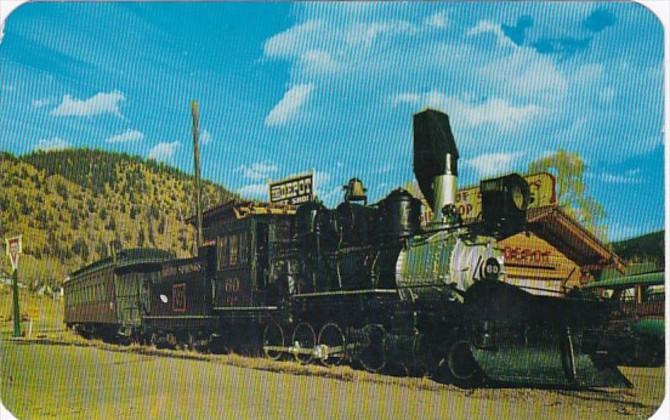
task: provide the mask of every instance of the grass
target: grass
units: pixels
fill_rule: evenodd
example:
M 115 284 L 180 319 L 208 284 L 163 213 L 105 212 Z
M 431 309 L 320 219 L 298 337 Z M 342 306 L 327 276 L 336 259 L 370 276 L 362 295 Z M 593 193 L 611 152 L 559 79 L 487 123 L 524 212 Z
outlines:
M 31 312 L 36 315 L 33 319 L 33 335 L 42 334 L 56 331 L 60 331 L 64 329 L 63 318 L 63 299 L 57 300 L 47 296 L 39 296 L 24 289 L 19 289 L 19 303 L 21 319 L 21 328 L 23 333 L 27 335 Z M 11 288 L 6 285 L 0 285 L 0 332 L 9 332 L 13 330 L 13 325 L 12 318 L 13 308 Z

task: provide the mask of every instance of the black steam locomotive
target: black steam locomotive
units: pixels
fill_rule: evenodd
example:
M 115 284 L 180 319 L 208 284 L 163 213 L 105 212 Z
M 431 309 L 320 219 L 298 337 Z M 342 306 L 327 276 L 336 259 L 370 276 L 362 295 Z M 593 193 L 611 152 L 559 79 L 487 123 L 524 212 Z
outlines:
M 607 307 L 601 302 L 579 296 L 557 297 L 537 296 L 505 282 L 504 262 L 496 240 L 523 230 L 529 198 L 528 186 L 521 176 L 511 175 L 481 182 L 482 214 L 477 222 L 464 225 L 455 208 L 458 153 L 446 114 L 429 109 L 414 116 L 414 169 L 421 190 L 433 210 L 433 221 L 421 227 L 421 202 L 400 188 L 375 204 L 368 204 L 362 182 L 354 177 L 345 188 L 345 200 L 333 210 L 314 200 L 293 209 L 249 203 L 235 203 L 208 210 L 204 235 L 209 245 L 200 248 L 198 258 L 161 260 L 159 264 L 125 261 L 120 267 L 109 266 L 116 277 L 135 269 L 143 273 L 123 281 L 133 282 L 138 299 L 122 308 L 116 305 L 116 328 L 104 327 L 127 340 L 145 341 L 157 346 L 263 353 L 273 359 L 291 356 L 303 364 L 318 360 L 326 365 L 352 363 L 374 372 L 390 369 L 422 373 L 464 384 L 485 379 L 496 382 L 568 386 L 626 386 L 630 384 L 609 361 L 606 351 L 599 345 L 602 329 L 607 321 Z M 100 328 L 95 319 L 72 318 L 77 304 L 67 291 L 78 290 L 91 271 L 85 268 L 74 274 L 66 286 L 66 324 L 91 334 Z M 137 311 L 141 320 L 131 326 L 124 324 L 124 311 Z

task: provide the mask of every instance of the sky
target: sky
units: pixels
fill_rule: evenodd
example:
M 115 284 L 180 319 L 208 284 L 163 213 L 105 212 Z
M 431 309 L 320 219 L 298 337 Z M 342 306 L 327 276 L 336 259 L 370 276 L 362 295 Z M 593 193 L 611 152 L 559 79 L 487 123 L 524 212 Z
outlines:
M 355 175 L 363 180 L 373 201 L 412 180 L 412 114 L 430 106 L 448 113 L 460 153 L 459 185 L 474 185 L 481 179 L 515 171 L 525 172 L 530 162 L 560 149 L 580 154 L 586 163 L 588 192 L 605 206 L 610 239 L 616 240 L 664 228 L 663 113 L 663 26 L 650 11 L 635 3 L 542 2 L 522 3 L 335 3 L 35 3 L 22 5 L 9 16 L 0 39 L 0 150 L 20 155 L 39 149 L 85 147 L 124 152 L 158 160 L 192 173 L 191 99 L 200 103 L 202 176 L 251 198 L 267 199 L 267 181 L 314 169 L 318 196 L 331 206 L 342 200 L 342 184 Z

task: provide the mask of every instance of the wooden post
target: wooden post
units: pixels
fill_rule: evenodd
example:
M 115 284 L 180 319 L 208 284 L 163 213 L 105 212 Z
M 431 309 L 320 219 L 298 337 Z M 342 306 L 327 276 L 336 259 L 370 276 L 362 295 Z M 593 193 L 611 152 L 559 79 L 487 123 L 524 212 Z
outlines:
M 191 106 L 193 121 L 194 164 L 195 190 L 196 219 L 197 223 L 196 236 L 196 255 L 199 251 L 199 249 L 202 245 L 202 219 L 201 196 L 200 173 L 199 150 L 199 110 L 197 101 L 193 99 Z
M 20 324 L 20 315 L 19 302 L 18 279 L 18 270 L 19 269 L 15 268 L 12 275 L 13 302 L 13 337 L 21 337 Z

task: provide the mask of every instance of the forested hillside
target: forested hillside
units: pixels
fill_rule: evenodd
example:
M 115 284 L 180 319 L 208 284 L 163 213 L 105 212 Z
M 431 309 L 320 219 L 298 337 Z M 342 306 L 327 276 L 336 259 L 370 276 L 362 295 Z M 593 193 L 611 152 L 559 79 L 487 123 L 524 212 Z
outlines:
M 613 243 L 613 249 L 620 257 L 629 262 L 641 262 L 646 261 L 651 262 L 658 267 L 664 267 L 665 250 L 664 239 L 664 231 L 659 231 L 633 238 Z
M 115 249 L 131 247 L 148 246 L 173 250 L 180 256 L 190 255 L 193 245 L 193 230 L 185 220 L 194 213 L 192 177 L 172 167 L 130 155 L 83 149 L 69 149 L 56 151 L 36 152 L 18 157 L 0 152 L 0 239 L 15 234 L 23 234 L 23 252 L 20 264 L 21 277 L 28 283 L 59 284 L 71 270 L 108 255 Z M 234 197 L 227 190 L 206 181 L 203 185 L 204 208 Z M 9 272 L 9 260 L 3 256 L 1 268 Z

